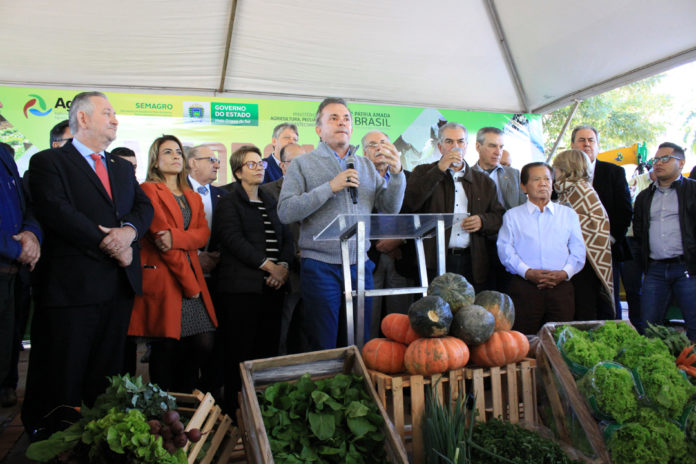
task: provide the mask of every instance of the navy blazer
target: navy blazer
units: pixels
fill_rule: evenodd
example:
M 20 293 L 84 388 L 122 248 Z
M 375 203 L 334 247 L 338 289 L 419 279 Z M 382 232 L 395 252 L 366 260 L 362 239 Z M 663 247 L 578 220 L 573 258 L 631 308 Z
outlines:
M 45 238 L 40 262 L 36 272 L 36 283 L 39 287 L 40 304 L 54 306 L 71 306 L 97 304 L 116 298 L 129 298 L 142 292 L 139 240 L 147 232 L 153 217 L 153 207 L 135 177 L 131 163 L 107 152 L 105 156 L 113 199 L 110 198 L 95 172 L 69 140 L 63 147 L 45 150 L 33 156 L 30 161 L 30 188 L 36 214 L 45 231 Z M 99 245 L 105 236 L 97 226 L 120 227 L 125 223 L 133 224 L 137 231 L 137 238 L 132 244 L 133 259 L 130 265 L 124 268 L 100 250 Z
M 19 174 L 16 164 L 12 156 L 2 147 L 0 147 L 0 162 L 7 170 L 7 171 L 14 180 L 19 198 L 20 207 L 23 220 L 19 232 L 26 231 L 30 231 L 35 234 L 38 240 L 42 240 L 41 228 L 33 213 L 31 206 L 25 197 L 22 184 L 22 179 Z M 17 242 L 8 235 L 3 235 L 0 235 L 0 259 L 8 262 L 12 262 L 12 249 Z
M 612 163 L 597 160 L 593 180 L 593 186 L 608 215 L 611 235 L 616 241 L 612 246 L 612 258 L 619 261 L 631 260 L 631 255 L 625 237 L 632 218 L 631 198 L 626 179 L 624 168 Z
M 265 170 L 264 179 L 263 184 L 267 183 L 272 182 L 279 179 L 283 177 L 282 169 L 280 167 L 273 156 L 269 155 L 268 157 L 263 160 L 267 162 L 267 166 Z

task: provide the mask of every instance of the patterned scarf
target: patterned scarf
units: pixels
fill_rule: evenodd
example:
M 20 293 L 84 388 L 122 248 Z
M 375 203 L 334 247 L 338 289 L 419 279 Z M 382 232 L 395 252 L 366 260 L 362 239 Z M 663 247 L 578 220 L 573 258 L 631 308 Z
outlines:
M 602 283 L 601 296 L 614 307 L 613 288 L 613 279 L 609 221 L 605 210 L 597 194 L 591 185 L 585 180 L 572 181 L 567 180 L 561 183 L 555 183 L 554 188 L 558 194 L 558 202 L 569 206 L 577 213 L 586 247 L 587 253 L 587 258 L 590 262 L 596 274 Z

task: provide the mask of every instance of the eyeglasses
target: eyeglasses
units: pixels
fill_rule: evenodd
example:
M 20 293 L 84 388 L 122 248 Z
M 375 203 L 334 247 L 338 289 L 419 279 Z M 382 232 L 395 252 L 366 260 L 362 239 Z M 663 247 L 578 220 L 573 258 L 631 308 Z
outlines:
M 212 156 L 210 157 L 203 157 L 195 158 L 195 160 L 207 160 L 214 164 L 220 163 L 220 159 Z
M 252 170 L 259 168 L 266 169 L 268 163 L 266 161 L 262 160 L 263 161 L 255 162 L 248 162 L 243 164 L 249 169 Z
M 667 156 L 658 157 L 654 157 L 651 161 L 653 165 L 659 162 L 660 163 L 666 163 L 672 158 L 677 159 L 681 159 L 681 158 L 671 155 L 665 155 Z
M 373 149 L 377 149 L 380 145 L 380 143 L 375 142 L 371 142 L 367 144 L 366 143 L 365 148 Z

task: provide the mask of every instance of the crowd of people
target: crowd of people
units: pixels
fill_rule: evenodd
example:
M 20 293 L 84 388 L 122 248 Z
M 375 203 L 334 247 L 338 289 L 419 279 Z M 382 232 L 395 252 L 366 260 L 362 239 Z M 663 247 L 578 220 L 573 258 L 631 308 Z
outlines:
M 147 343 L 150 380 L 172 391 L 191 391 L 195 386 L 222 396 L 225 410 L 234 411 L 241 384 L 239 362 L 281 354 L 332 348 L 346 344 L 344 285 L 339 242 L 313 240 L 338 214 L 454 213 L 462 216 L 446 232 L 446 270 L 463 275 L 476 289 L 508 292 L 516 306 L 515 330 L 534 335 L 544 322 L 620 318 L 619 285 L 623 275 L 631 320 L 641 331 L 648 322 L 662 322 L 672 297 L 682 310 L 689 339 L 696 339 L 696 181 L 681 176 L 686 157 L 682 148 L 669 142 L 659 145 L 649 171 L 636 178 L 632 197 L 623 167 L 597 160 L 600 134 L 590 126 L 576 126 L 571 135 L 572 148 L 557 154 L 551 165 L 534 161 L 517 170 L 503 163 L 504 132 L 494 127 L 483 127 L 476 132 L 477 163 L 467 164 L 468 129 L 455 121 L 441 124 L 436 139 L 441 159 L 405 172 L 399 154 L 386 133 L 376 130 L 366 133 L 359 147 L 351 144 L 352 114 L 344 99 L 326 98 L 316 112 L 317 147 L 306 154 L 298 142 L 298 127 L 288 123 L 277 125 L 272 135 L 273 152 L 267 157 L 254 145 L 243 145 L 230 154 L 229 165 L 235 181 L 222 187 L 214 186 L 221 163 L 209 145 L 186 148 L 175 135 L 158 136 L 149 149 L 146 179 L 141 185 L 135 178 L 136 154 L 124 147 L 106 151 L 115 138 L 118 122 L 113 108 L 103 93 L 86 91 L 73 98 L 68 120 L 50 131 L 51 148 L 34 155 L 22 180 L 10 152 L 0 146 L 0 343 L 0 375 L 3 406 L 15 403 L 17 348 L 26 319 L 29 290 L 35 306 L 31 330 L 32 345 L 22 420 L 33 441 L 66 426 L 63 406 L 90 405 L 106 386 L 106 376 L 135 371 L 137 343 Z M 358 259 L 365 262 L 365 289 L 409 287 L 417 282 L 414 245 L 398 238 L 365 242 L 366 256 L 357 256 L 355 239 L 350 243 L 351 277 L 354 289 Z M 366 340 L 379 334 L 379 322 L 388 312 L 406 312 L 413 297 L 402 295 L 367 299 L 363 328 Z M 436 240 L 427 239 L 424 248 L 429 279 L 437 275 Z

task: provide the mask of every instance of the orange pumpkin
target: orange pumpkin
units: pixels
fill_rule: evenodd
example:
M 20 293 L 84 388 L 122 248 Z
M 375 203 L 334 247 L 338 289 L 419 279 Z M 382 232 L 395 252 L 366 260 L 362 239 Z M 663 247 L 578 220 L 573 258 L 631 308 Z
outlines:
M 449 359 L 448 370 L 458 369 L 466 365 L 470 356 L 469 350 L 465 342 L 456 337 L 448 336 L 440 339 L 445 343 Z
M 374 338 L 366 343 L 362 349 L 363 360 L 368 368 L 385 373 L 395 373 L 404 371 L 404 358 L 406 346 L 400 343 L 384 338 Z
M 449 355 L 446 343 L 442 338 L 419 338 L 411 343 L 406 350 L 404 358 L 404 365 L 407 371 L 412 374 L 429 375 L 445 372 L 449 369 Z
M 413 329 L 410 324 L 409 316 L 405 314 L 395 313 L 386 315 L 381 323 L 381 329 L 383 334 L 390 339 L 408 345 L 413 341 L 421 337 Z
M 528 341 L 524 335 L 518 332 L 515 334 L 511 331 L 503 330 L 494 332 L 492 336 L 484 343 L 471 348 L 471 360 L 473 364 L 484 367 L 503 366 L 507 364 L 517 362 L 523 358 L 527 353 L 529 349 L 529 345 Z M 520 338 L 523 337 L 524 341 Z
M 529 341 L 526 335 L 518 331 L 511 331 L 511 333 L 517 340 L 520 350 L 518 357 L 514 362 L 518 362 L 527 356 L 530 348 Z

